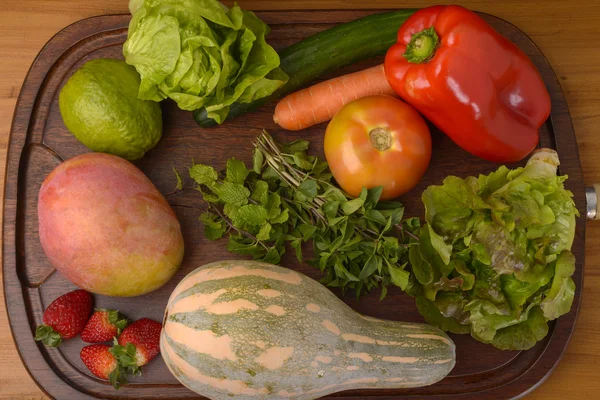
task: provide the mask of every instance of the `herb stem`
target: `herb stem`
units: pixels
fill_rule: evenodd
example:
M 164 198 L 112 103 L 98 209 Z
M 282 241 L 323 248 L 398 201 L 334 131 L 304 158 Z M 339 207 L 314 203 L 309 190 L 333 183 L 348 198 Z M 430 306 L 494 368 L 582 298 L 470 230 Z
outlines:
M 262 152 L 267 162 L 285 182 L 296 188 L 300 187 L 300 182 L 289 173 L 293 173 L 297 177 L 301 178 L 296 168 L 290 165 L 287 161 L 280 157 L 279 158 L 277 153 L 281 154 L 281 152 L 277 145 L 269 138 L 264 135 L 262 135 L 257 142 L 257 145 Z M 325 222 L 326 220 L 325 216 L 320 212 L 320 208 L 326 203 L 321 199 L 316 198 L 312 200 L 312 206 L 308 210 L 318 219 Z M 309 178 L 313 178 L 307 175 L 303 179 Z M 267 148 L 264 143 L 268 144 L 270 148 Z
M 355 226 L 355 230 L 356 228 L 364 237 L 369 238 L 375 240 L 377 240 L 379 236 L 377 233 L 369 229 L 362 228 L 358 226 Z
M 192 185 L 189 185 L 185 186 L 180 189 L 176 189 L 171 192 L 164 195 L 166 197 L 176 194 L 180 192 L 182 192 L 187 189 L 192 189 L 196 186 Z
M 264 134 L 260 136 L 258 143 L 262 147 L 263 153 L 267 156 L 274 158 L 281 164 L 286 167 L 286 169 L 295 175 L 295 186 L 300 186 L 298 180 L 302 179 L 302 181 L 306 179 L 307 174 L 303 177 L 298 171 L 298 170 L 288 163 L 282 155 L 283 154 L 279 146 L 273 140 L 270 136 Z M 265 147 L 263 141 L 267 144 L 271 151 Z
M 295 178 L 289 175 L 286 171 L 282 169 L 280 164 L 278 164 L 276 160 L 272 157 L 272 155 L 268 153 L 264 153 L 265 156 L 268 164 L 278 173 L 283 180 L 291 184 L 293 184 L 293 186 L 298 187 L 300 184 Z
M 307 224 L 312 225 L 314 224 L 314 220 L 312 218 L 307 222 L 300 214 L 295 212 L 293 209 L 288 206 L 288 210 L 291 210 L 288 212 L 293 212 L 293 215 L 298 218 L 304 223 Z M 297 201 L 293 200 L 290 199 L 279 194 L 281 200 L 286 201 L 284 202 L 296 204 L 301 206 L 301 203 Z
M 265 245 L 262 241 L 258 240 L 255 236 L 246 231 L 240 229 L 234 226 L 224 214 L 217 207 L 210 203 L 209 202 L 209 207 L 218 215 L 222 218 L 229 227 L 229 228 L 234 230 L 240 234 L 249 238 L 255 242 L 259 244 L 267 251 L 269 251 L 269 247 Z
M 417 236 L 411 232 L 405 229 L 404 228 L 401 224 L 397 224 L 396 227 L 402 234 L 406 234 L 414 239 L 418 241 L 420 241 L 419 237 Z

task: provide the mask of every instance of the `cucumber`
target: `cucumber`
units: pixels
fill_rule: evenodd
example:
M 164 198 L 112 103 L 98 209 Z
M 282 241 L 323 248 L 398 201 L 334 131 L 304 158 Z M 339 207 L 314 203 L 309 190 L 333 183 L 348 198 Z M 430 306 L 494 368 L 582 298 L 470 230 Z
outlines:
M 280 66 L 289 75 L 289 81 L 282 87 L 269 96 L 249 103 L 235 103 L 231 105 L 227 119 L 231 119 L 258 108 L 267 103 L 294 91 L 307 84 L 324 74 L 368 58 L 384 55 L 387 51 L 397 40 L 397 32 L 406 19 L 416 11 L 414 8 L 375 14 L 346 23 L 341 24 L 307 38 L 279 52 L 281 62 Z M 209 127 L 216 124 L 215 120 L 208 118 L 205 108 L 194 111 L 194 119 L 200 126 Z

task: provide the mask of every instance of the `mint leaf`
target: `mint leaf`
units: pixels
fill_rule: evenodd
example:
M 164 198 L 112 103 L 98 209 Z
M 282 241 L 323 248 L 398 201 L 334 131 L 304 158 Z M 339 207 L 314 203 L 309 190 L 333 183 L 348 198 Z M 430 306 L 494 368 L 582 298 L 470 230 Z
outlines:
M 255 201 L 264 206 L 266 206 L 268 201 L 269 195 L 269 187 L 267 182 L 261 180 L 257 180 L 253 191 L 251 195 L 251 199 Z
M 308 179 L 304 181 L 298 186 L 298 191 L 309 200 L 312 200 L 317 195 L 318 187 L 317 182 L 311 179 Z
M 217 190 L 219 197 L 223 202 L 230 204 L 234 206 L 240 206 L 244 205 L 248 203 L 248 199 L 250 195 L 250 191 L 241 184 L 228 182 L 224 182 Z
M 283 146 L 283 151 L 288 154 L 293 154 L 299 152 L 304 152 L 308 149 L 309 145 L 309 142 L 303 139 L 299 139 Z
M 282 224 L 289 220 L 289 214 L 288 209 L 284 209 L 280 214 L 273 218 L 269 218 L 270 222 L 274 224 Z
M 238 184 L 244 184 L 245 181 L 248 175 L 248 171 L 245 165 L 242 161 L 232 158 L 227 161 L 226 176 L 225 181 Z
M 226 232 L 227 228 L 225 221 L 219 216 L 209 212 L 201 213 L 200 220 L 204 225 L 204 235 L 210 240 L 216 240 L 222 237 L 225 232 Z
M 201 193 L 204 200 L 210 203 L 219 203 L 220 201 L 218 195 L 204 191 L 200 185 L 196 189 Z
M 176 184 L 175 190 L 181 190 L 183 189 L 183 185 L 182 178 L 174 166 L 173 169 L 173 170 L 176 176 L 177 183 Z
M 327 218 L 334 218 L 337 214 L 339 208 L 340 202 L 338 201 L 330 201 L 326 203 L 325 203 L 322 208 L 324 213 Z
M 267 220 L 268 215 L 266 209 L 261 206 L 252 204 L 248 204 L 239 208 L 235 214 L 232 218 L 233 224 L 237 227 L 243 228 L 248 225 L 251 226 L 260 226 L 264 224 Z
M 265 255 L 262 260 L 262 261 L 273 264 L 277 264 L 281 261 L 281 256 L 277 248 L 275 247 L 271 247 L 267 253 Z
M 189 175 L 197 184 L 202 185 L 210 185 L 214 184 L 218 177 L 218 175 L 216 171 L 213 167 L 201 164 L 196 164 L 189 168 Z
M 340 189 L 333 187 L 328 188 L 325 192 L 321 197 L 325 198 L 326 200 L 333 201 L 337 201 L 341 203 L 348 201 L 346 197 Z
M 255 173 L 259 174 L 261 173 L 264 162 L 264 156 L 261 150 L 257 148 L 255 148 L 253 156 L 253 169 Z
M 262 179 L 266 181 L 275 181 L 279 179 L 279 175 L 276 170 L 271 167 L 272 166 L 267 165 L 267 166 L 264 170 L 261 175 Z
M 229 240 L 227 247 L 227 250 L 234 253 L 242 255 L 248 255 L 257 256 L 256 258 L 262 257 L 266 251 L 262 247 L 258 246 L 258 244 L 250 239 L 242 236 L 236 235 L 230 235 Z
M 271 219 L 276 217 L 281 214 L 281 209 L 279 208 L 281 204 L 281 199 L 278 193 L 270 193 L 268 197 L 267 203 L 265 207 L 268 213 L 268 218 Z
M 257 239 L 263 241 L 267 241 L 270 239 L 270 235 L 272 227 L 271 224 L 267 223 L 263 225 L 262 225 L 257 235 L 256 236 Z
M 330 181 L 332 177 L 332 175 L 329 169 L 329 166 L 326 160 L 321 160 L 317 158 L 316 157 L 315 164 L 312 169 L 312 172 L 317 179 L 324 181 Z
M 293 159 L 295 164 L 299 167 L 304 170 L 311 170 L 313 166 L 314 162 L 314 157 L 308 156 L 304 153 L 300 152 L 296 152 L 298 153 L 293 154 Z
M 225 204 L 223 208 L 223 210 L 224 214 L 232 220 L 234 219 L 238 212 L 239 208 L 238 206 L 234 206 L 230 204 Z

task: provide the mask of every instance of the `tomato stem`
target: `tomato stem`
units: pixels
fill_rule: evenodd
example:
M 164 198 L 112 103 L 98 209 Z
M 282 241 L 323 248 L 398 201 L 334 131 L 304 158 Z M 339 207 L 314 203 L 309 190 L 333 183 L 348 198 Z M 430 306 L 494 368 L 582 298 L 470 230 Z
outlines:
M 403 56 L 408 62 L 415 63 L 424 63 L 429 61 L 434 56 L 439 44 L 439 38 L 433 26 L 417 33 L 413 34 L 411 40 L 407 46 Z
M 370 140 L 374 148 L 380 151 L 384 151 L 389 149 L 392 145 L 392 138 L 391 134 L 389 130 L 385 128 L 377 127 L 370 131 L 369 134 Z

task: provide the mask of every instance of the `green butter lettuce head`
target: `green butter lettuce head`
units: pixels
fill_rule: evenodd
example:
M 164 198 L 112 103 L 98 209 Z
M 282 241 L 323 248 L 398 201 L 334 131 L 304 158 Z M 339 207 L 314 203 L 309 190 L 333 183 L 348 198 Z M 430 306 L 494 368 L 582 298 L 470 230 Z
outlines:
M 426 222 L 420 230 L 418 243 L 414 243 L 408 252 L 414 277 L 411 292 L 416 297 L 418 309 L 428 322 L 453 333 L 469 333 L 476 339 L 502 349 L 521 350 L 531 348 L 548 333 L 547 322 L 568 313 L 573 302 L 575 287 L 572 277 L 575 270 L 575 259 L 570 250 L 574 239 L 577 211 L 570 192 L 563 187 L 567 176 L 557 176 L 558 156 L 553 150 L 544 149 L 535 153 L 524 167 L 511 170 L 503 166 L 490 174 L 463 179 L 452 176 L 445 179 L 442 185 L 427 187 L 422 196 L 426 211 Z
M 226 117 L 233 102 L 250 102 L 269 95 L 287 82 L 288 76 L 279 68 L 280 60 L 276 51 L 266 43 L 265 38 L 270 28 L 251 12 L 243 10 L 236 5 L 229 9 L 216 0 L 131 0 L 129 6 L 132 17 L 129 27 L 128 38 L 123 47 L 123 52 L 126 62 L 136 68 L 141 77 L 139 99 L 158 101 L 171 97 L 182 110 L 206 109 L 209 117 L 221 123 Z
M 140 77 L 134 68 L 121 60 L 109 59 L 96 59 L 86 63 L 69 78 L 59 95 L 59 106 L 61 115 L 66 127 L 80 142 L 93 151 L 109 153 L 131 160 L 137 160 L 156 145 L 162 134 L 162 116 L 160 106 L 155 102 L 138 99 L 138 91 L 140 87 Z

